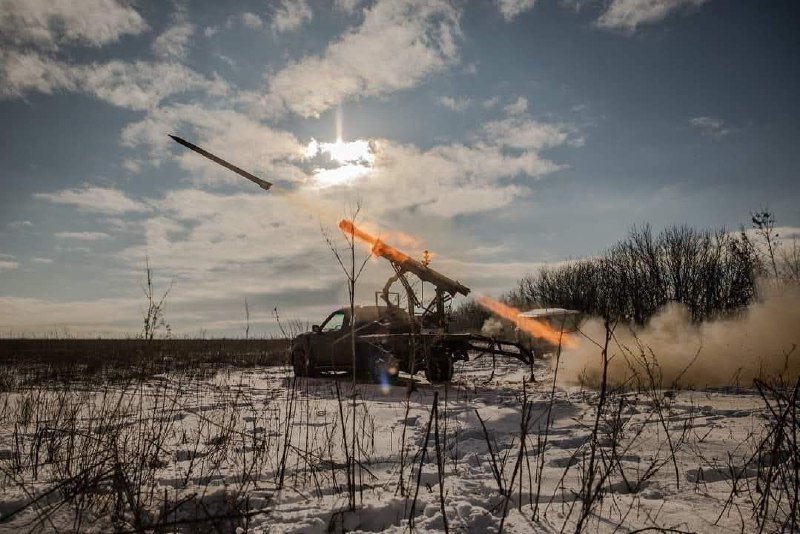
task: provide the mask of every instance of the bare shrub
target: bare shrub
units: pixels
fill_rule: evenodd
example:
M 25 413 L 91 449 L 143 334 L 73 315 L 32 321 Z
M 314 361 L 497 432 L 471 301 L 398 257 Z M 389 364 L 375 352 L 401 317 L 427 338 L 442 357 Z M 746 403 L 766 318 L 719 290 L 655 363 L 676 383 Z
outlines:
M 669 302 L 680 302 L 688 308 L 693 320 L 698 321 L 732 312 L 751 302 L 756 292 L 756 278 L 759 261 L 746 237 L 733 235 L 724 231 L 699 231 L 683 226 L 671 227 L 654 236 L 649 226 L 633 227 L 628 237 L 599 257 L 580 260 L 557 267 L 545 267 L 536 274 L 523 277 L 512 297 L 527 306 L 566 307 L 599 317 L 611 317 L 643 324 Z

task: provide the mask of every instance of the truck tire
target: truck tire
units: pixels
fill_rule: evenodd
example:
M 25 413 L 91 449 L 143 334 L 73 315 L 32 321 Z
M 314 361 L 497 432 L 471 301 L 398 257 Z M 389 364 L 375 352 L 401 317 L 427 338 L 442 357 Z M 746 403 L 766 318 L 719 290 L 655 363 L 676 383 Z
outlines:
M 315 365 L 308 347 L 301 346 L 295 348 L 292 352 L 292 362 L 295 376 L 300 377 L 310 377 L 315 375 Z
M 433 384 L 444 383 L 450 382 L 454 372 L 452 360 L 447 352 L 443 351 L 436 351 L 431 353 L 427 359 L 425 371 L 425 375 L 429 382 Z

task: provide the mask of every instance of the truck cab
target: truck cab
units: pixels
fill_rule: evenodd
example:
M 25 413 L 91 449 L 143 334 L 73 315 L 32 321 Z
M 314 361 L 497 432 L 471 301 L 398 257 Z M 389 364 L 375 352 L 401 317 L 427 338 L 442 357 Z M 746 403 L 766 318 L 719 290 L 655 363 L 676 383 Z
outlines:
M 294 341 L 291 348 L 292 363 L 297 376 L 314 376 L 322 372 L 336 372 L 343 371 L 369 375 L 374 379 L 382 380 L 395 377 L 400 369 L 407 370 L 410 353 L 409 336 L 417 330 L 416 322 L 401 308 L 387 306 L 356 306 L 352 315 L 349 307 L 342 307 L 332 312 L 321 324 L 312 326 L 311 332 L 300 334 Z M 351 334 L 355 331 L 355 362 L 353 356 Z

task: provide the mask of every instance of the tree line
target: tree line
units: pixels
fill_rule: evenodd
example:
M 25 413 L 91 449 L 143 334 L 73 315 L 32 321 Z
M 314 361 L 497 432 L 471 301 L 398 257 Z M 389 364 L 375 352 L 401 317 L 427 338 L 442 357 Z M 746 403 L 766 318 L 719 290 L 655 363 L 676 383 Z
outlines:
M 590 315 L 639 324 L 644 324 L 668 302 L 679 302 L 687 307 L 694 322 L 734 313 L 744 308 L 757 297 L 758 281 L 766 277 L 793 282 L 798 282 L 798 245 L 795 238 L 790 245 L 782 244 L 776 230 L 774 214 L 764 209 L 751 214 L 752 226 L 751 231 L 701 230 L 675 225 L 655 233 L 649 225 L 633 227 L 627 236 L 602 254 L 543 268 L 520 279 L 515 288 L 503 297 L 507 303 L 524 310 L 541 307 L 559 307 L 577 310 Z M 473 302 L 467 302 L 452 313 L 454 330 L 476 330 L 489 315 Z

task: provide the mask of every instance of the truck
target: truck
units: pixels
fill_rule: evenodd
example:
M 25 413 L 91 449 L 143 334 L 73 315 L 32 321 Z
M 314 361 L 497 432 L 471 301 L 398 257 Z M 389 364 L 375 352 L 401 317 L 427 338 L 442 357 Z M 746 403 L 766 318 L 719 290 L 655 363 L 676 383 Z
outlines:
M 359 374 L 379 383 L 390 384 L 396 380 L 400 371 L 413 375 L 422 370 L 428 381 L 435 384 L 449 382 L 453 376 L 455 362 L 469 360 L 470 355 L 492 354 L 513 357 L 528 365 L 533 366 L 533 353 L 520 342 L 501 340 L 478 334 L 449 332 L 447 311 L 454 296 L 469 294 L 470 288 L 430 268 L 427 261 L 418 261 L 381 240 L 356 227 L 350 220 L 340 221 L 339 228 L 348 235 L 369 245 L 371 254 L 386 259 L 395 271 L 381 291 L 375 293 L 375 305 L 343 307 L 332 312 L 321 324 L 312 326 L 312 330 L 297 336 L 291 344 L 290 357 L 296 376 L 307 377 L 318 376 L 327 372 L 349 372 Z M 433 285 L 432 297 L 426 303 L 420 298 L 409 280 L 408 275 L 414 275 L 423 284 Z M 406 309 L 400 306 L 399 294 L 390 291 L 392 285 L 399 281 L 405 290 Z

